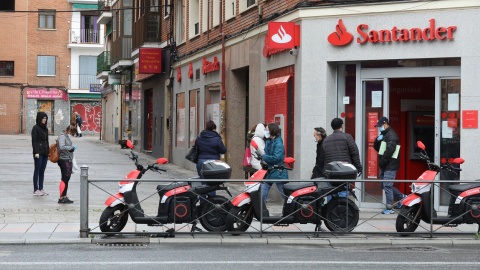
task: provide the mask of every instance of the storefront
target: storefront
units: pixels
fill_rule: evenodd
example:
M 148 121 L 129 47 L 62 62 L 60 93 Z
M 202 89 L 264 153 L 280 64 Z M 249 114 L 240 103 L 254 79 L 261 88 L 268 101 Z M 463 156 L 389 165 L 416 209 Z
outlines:
M 91 135 L 98 136 L 101 130 L 101 119 L 102 115 L 101 108 L 101 92 L 93 92 L 87 94 L 73 93 L 69 93 L 70 105 L 71 120 L 73 123 L 73 112 L 78 112 L 82 118 L 82 135 Z M 97 86 L 100 88 L 100 85 Z
M 439 164 L 460 156 L 466 160 L 460 179 L 476 180 L 475 168 L 480 158 L 473 143 L 478 135 L 478 119 L 466 120 L 464 115 L 475 114 L 480 108 L 476 86 L 480 55 L 475 46 L 480 42 L 479 35 L 472 34 L 479 26 L 477 18 L 480 14 L 478 9 L 457 10 L 446 9 L 433 11 L 424 10 L 413 13 L 393 12 L 375 14 L 366 12 L 358 16 L 351 14 L 347 16 L 305 19 L 301 20 L 302 32 L 302 46 L 299 51 L 302 75 L 301 85 L 302 93 L 295 97 L 301 99 L 301 106 L 312 110 L 301 110 L 301 124 L 294 125 L 296 130 L 311 130 L 320 123 L 328 128 L 327 133 L 331 133 L 330 120 L 340 116 L 345 122 L 344 131 L 354 136 L 360 151 L 363 168 L 363 178 L 377 180 L 379 172 L 376 152 L 372 146 L 378 132 L 374 126 L 379 116 L 387 116 L 393 129 L 398 133 L 401 142 L 400 159 L 401 166 L 396 179 L 417 179 L 427 167 L 416 156 L 416 141 L 422 140 L 435 163 Z M 383 193 L 379 183 L 356 183 L 361 207 L 382 207 Z M 444 189 L 447 185 L 435 188 L 437 206 L 448 205 L 448 195 Z M 307 142 L 301 145 L 302 159 L 313 160 L 316 155 Z M 301 177 L 307 179 L 312 162 L 303 162 Z M 398 188 L 405 193 L 409 192 L 409 184 L 397 184 Z M 439 179 L 453 179 L 453 175 L 441 174 Z M 308 132 L 301 137 L 307 139 L 312 135 Z

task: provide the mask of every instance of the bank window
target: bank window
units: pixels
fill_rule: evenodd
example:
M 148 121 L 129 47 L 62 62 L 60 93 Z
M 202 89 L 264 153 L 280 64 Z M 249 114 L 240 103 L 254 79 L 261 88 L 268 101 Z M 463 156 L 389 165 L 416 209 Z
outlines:
M 55 70 L 55 56 L 37 56 L 37 76 L 54 76 L 56 75 Z
M 198 126 L 200 114 L 199 91 L 198 89 L 194 90 L 189 91 L 189 105 L 190 103 L 189 110 L 189 147 L 193 147 L 191 146 L 194 145 L 196 138 L 199 134 L 199 124 Z
M 14 61 L 0 61 L 0 76 L 14 76 Z
M 38 14 L 38 28 L 41 29 L 55 29 L 55 10 L 40 10 Z
M 185 93 L 180 93 L 176 95 L 176 147 L 183 148 L 185 145 L 185 97 Z
M 221 112 L 221 100 L 220 83 L 214 83 L 216 84 L 207 85 L 205 95 L 205 121 L 204 126 L 210 120 L 214 121 L 217 127 L 217 132 L 221 135 L 221 124 L 220 120 Z
M 0 3 L 0 10 L 3 11 L 14 11 L 15 9 L 15 0 L 1 0 Z

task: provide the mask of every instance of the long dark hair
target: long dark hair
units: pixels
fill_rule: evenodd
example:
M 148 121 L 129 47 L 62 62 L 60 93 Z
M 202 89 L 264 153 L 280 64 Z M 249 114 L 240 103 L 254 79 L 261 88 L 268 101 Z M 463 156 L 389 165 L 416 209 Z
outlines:
M 70 124 L 66 129 L 66 133 L 68 134 L 72 134 L 70 135 L 75 136 L 77 134 L 77 130 L 75 125 L 74 124 Z
M 268 127 L 271 137 L 275 136 L 276 137 L 280 135 L 280 130 L 279 126 L 275 123 L 271 122 L 272 123 L 268 123 Z

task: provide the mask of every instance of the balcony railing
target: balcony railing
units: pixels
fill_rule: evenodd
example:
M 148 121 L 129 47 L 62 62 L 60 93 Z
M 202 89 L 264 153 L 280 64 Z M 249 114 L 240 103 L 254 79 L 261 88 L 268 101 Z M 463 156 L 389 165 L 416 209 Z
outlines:
M 130 60 L 131 58 L 132 46 L 132 38 L 130 37 L 121 37 L 119 38 L 113 42 L 111 52 L 111 64 L 113 64 L 119 61 L 120 60 Z
M 161 14 L 147 13 L 137 21 L 133 24 L 133 41 L 132 48 L 134 49 L 138 48 L 146 42 L 161 42 Z
M 101 10 L 108 10 L 110 9 L 112 0 L 99 0 L 98 3 L 98 9 Z
M 99 74 L 103 71 L 110 71 L 111 62 L 110 55 L 110 51 L 105 51 L 103 52 L 97 56 L 97 74 Z
M 96 80 L 96 75 L 89 75 L 73 74 L 69 74 L 69 89 L 90 89 L 90 84 L 100 84 L 103 82 L 100 80 Z
M 69 29 L 69 43 L 86 44 L 100 44 L 101 35 L 100 34 L 98 29 Z

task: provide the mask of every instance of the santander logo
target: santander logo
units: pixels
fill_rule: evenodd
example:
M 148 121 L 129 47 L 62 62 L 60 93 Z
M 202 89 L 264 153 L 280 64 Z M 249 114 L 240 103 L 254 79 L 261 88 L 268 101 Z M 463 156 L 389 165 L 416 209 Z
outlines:
M 281 24 L 279 30 L 278 28 L 278 33 L 273 35 L 271 38 L 273 42 L 279 43 L 282 44 L 290 42 L 292 40 L 292 36 L 288 34 L 285 30 Z
M 331 33 L 328 37 L 328 42 L 333 45 L 338 46 L 343 46 L 348 44 L 352 42 L 353 40 L 353 36 L 351 33 L 347 32 L 346 28 L 343 23 L 342 19 L 339 19 L 339 21 L 336 27 L 336 32 Z

